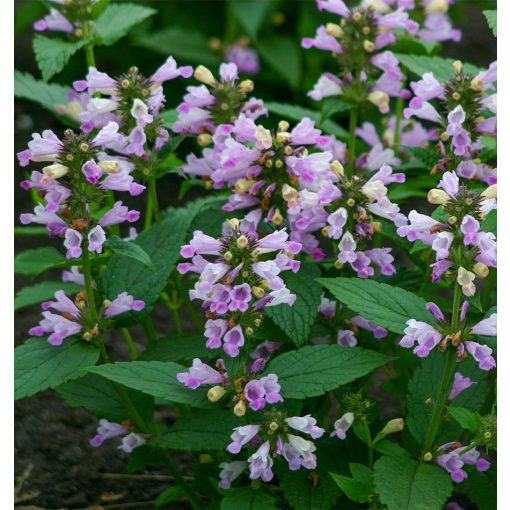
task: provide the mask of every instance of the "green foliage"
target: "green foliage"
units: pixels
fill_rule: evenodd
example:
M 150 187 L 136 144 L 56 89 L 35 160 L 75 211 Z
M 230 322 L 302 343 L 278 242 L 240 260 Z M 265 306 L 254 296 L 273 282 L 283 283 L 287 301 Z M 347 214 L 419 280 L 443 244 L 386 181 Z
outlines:
M 221 500 L 220 510 L 237 510 L 241 509 L 246 510 L 277 510 L 274 497 L 267 493 L 260 490 L 254 490 L 250 487 L 245 487 L 237 489 L 230 490 L 225 497 Z
M 265 308 L 265 314 L 272 319 L 277 326 L 287 334 L 298 347 L 302 346 L 309 337 L 311 328 L 315 320 L 320 302 L 322 290 L 320 285 L 314 281 L 320 274 L 318 267 L 311 263 L 302 263 L 299 271 L 295 273 L 289 271 L 285 273 L 284 278 L 286 285 L 290 291 L 298 296 L 293 306 L 282 304 L 272 307 Z
M 183 490 L 178 484 L 167 489 L 160 494 L 157 498 L 154 504 L 156 508 L 158 508 L 176 500 L 183 495 Z
M 487 20 L 487 22 L 495 37 L 497 37 L 497 10 L 484 10 L 483 13 Z
M 366 350 L 356 347 L 352 348 L 338 345 L 318 345 L 304 347 L 295 351 L 291 351 L 283 354 L 270 361 L 265 373 L 275 373 L 278 377 L 278 381 L 281 386 L 281 393 L 284 398 L 292 398 L 301 399 L 321 395 L 341 385 L 346 384 L 372 371 L 388 362 L 390 358 L 374 351 Z
M 462 490 L 467 494 L 469 498 L 476 506 L 477 510 L 494 510 L 497 506 L 497 488 L 496 471 L 494 467 L 485 472 L 479 472 L 474 469 L 470 472 L 468 478 L 462 483 Z
M 35 276 L 43 272 L 56 267 L 62 267 L 62 264 L 66 264 L 66 259 L 59 251 L 52 247 L 43 247 L 22 252 L 16 255 L 14 262 L 14 269 L 15 273 L 24 275 Z
M 155 270 L 154 266 L 150 257 L 142 247 L 133 241 L 126 241 L 115 235 L 110 235 L 105 244 L 105 247 L 109 249 L 116 254 L 122 257 L 126 257 L 139 262 L 154 272 Z
M 441 510 L 453 489 L 449 474 L 437 465 L 420 463 L 411 459 L 405 459 L 401 457 L 383 456 L 374 464 L 374 476 L 375 486 L 381 501 L 390 510 Z
M 220 355 L 218 349 L 208 349 L 205 345 L 206 340 L 203 334 L 190 333 L 179 336 L 171 336 L 160 338 L 157 342 L 150 345 L 140 356 L 138 360 L 145 361 L 190 361 L 195 358 L 204 358 L 215 359 Z
M 109 4 L 96 21 L 96 32 L 100 39 L 100 44 L 110 46 L 126 35 L 133 27 L 139 24 L 149 17 L 157 13 L 155 9 L 141 5 L 129 3 L 121 4 Z
M 333 294 L 335 298 L 355 312 L 359 313 L 365 318 L 396 333 L 403 334 L 408 319 L 414 319 L 430 323 L 434 323 L 434 318 L 425 308 L 426 301 L 415 294 L 400 288 L 370 280 L 364 280 L 356 278 L 320 278 L 318 281 Z
M 349 466 L 352 476 L 352 478 L 332 473 L 330 473 L 336 484 L 340 487 L 347 497 L 353 501 L 360 503 L 365 503 L 369 501 L 369 496 L 373 491 L 373 473 L 371 469 L 364 465 L 351 463 Z
M 45 281 L 31 286 L 22 288 L 16 295 L 14 303 L 14 310 L 16 311 L 25 307 L 53 298 L 56 291 L 63 289 L 67 296 L 83 290 L 83 286 L 73 283 L 66 283 L 59 281 Z
M 234 1 L 230 2 L 230 7 L 237 18 L 240 22 L 244 29 L 251 38 L 256 39 L 258 33 L 270 6 L 270 0 L 257 0 L 256 2 L 252 1 Z
M 479 431 L 482 425 L 481 417 L 478 413 L 469 411 L 470 410 L 460 407 L 455 407 L 449 406 L 448 411 L 453 418 L 457 421 L 462 428 L 468 430 L 476 435 Z
M 95 347 L 80 339 L 73 337 L 64 340 L 62 346 L 53 346 L 48 343 L 45 338 L 31 338 L 22 345 L 16 348 L 14 353 L 15 399 L 26 397 L 50 388 L 54 388 L 67 381 L 80 376 L 80 371 L 94 365 L 99 357 L 99 352 Z
M 33 46 L 36 60 L 44 81 L 47 81 L 63 69 L 74 54 L 86 44 L 84 40 L 73 42 L 69 42 L 56 37 L 54 38 L 49 38 L 40 34 L 36 34 L 33 41 Z

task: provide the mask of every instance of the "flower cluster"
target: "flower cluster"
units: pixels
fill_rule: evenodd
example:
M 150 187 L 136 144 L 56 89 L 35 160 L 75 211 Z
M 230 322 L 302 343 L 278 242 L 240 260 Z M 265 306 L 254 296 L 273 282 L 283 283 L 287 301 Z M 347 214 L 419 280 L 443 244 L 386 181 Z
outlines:
M 288 289 L 280 276 L 281 271 L 291 270 L 296 273 L 301 264 L 292 257 L 301 250 L 301 244 L 288 240 L 288 235 L 284 229 L 259 238 L 256 229 L 260 215 L 251 213 L 242 221 L 234 219 L 225 224 L 222 238 L 215 239 L 196 230 L 190 243 L 182 247 L 181 256 L 192 259 L 192 263 L 181 263 L 177 269 L 183 274 L 190 272 L 198 273 L 201 277 L 190 292 L 190 298 L 202 301 L 208 318 L 205 334 L 208 348 L 222 348 L 229 357 L 239 356 L 240 349 L 245 343 L 245 335 L 251 336 L 260 325 L 263 317 L 262 308 L 282 303 L 293 304 L 296 298 Z M 209 262 L 204 256 L 214 256 L 214 262 Z
M 461 482 L 467 478 L 467 473 L 462 468 L 466 465 L 475 465 L 478 472 L 482 472 L 487 471 L 492 464 L 488 461 L 480 457 L 480 452 L 477 451 L 474 444 L 463 446 L 459 443 L 451 442 L 438 447 L 438 451 L 442 453 L 436 458 L 436 462 L 444 469 L 449 472 L 453 481 L 457 483 Z
M 132 428 L 132 423 L 129 419 L 121 424 L 109 421 L 105 419 L 100 419 L 96 434 L 89 442 L 90 445 L 94 447 L 99 447 L 107 440 L 117 437 L 123 436 L 121 443 L 118 448 L 127 453 L 131 453 L 136 448 L 144 444 L 146 440 L 140 435 L 130 431 Z
M 33 25 L 33 29 L 39 32 L 48 31 L 63 32 L 71 35 L 79 39 L 85 37 L 84 26 L 88 25 L 93 18 L 94 13 L 93 9 L 98 0 L 50 0 L 56 7 L 50 7 L 49 14 L 38 20 Z
M 122 292 L 112 301 L 105 300 L 101 308 L 96 322 L 91 320 L 89 306 L 85 292 L 78 293 L 73 301 L 65 295 L 64 290 L 60 290 L 55 293 L 55 301 L 46 301 L 42 303 L 43 317 L 38 326 L 29 329 L 29 334 L 35 336 L 43 336 L 49 333 L 48 342 L 55 346 L 61 345 L 64 339 L 70 336 L 80 334 L 86 341 L 91 341 L 103 331 L 111 326 L 111 319 L 129 311 L 140 311 L 144 309 L 145 305 L 144 301 L 136 300 L 126 292 Z M 60 313 L 54 313 L 48 310 L 53 310 Z
M 450 333 L 450 323 L 436 304 L 432 302 L 427 303 L 426 307 L 439 322 L 433 326 L 430 324 L 412 319 L 407 321 L 407 327 L 404 332 L 405 336 L 398 342 L 402 347 L 409 348 L 414 347 L 413 352 L 419 357 L 427 357 L 435 347 L 442 351 L 446 350 L 450 344 L 456 349 L 459 361 L 466 357 L 469 353 L 478 364 L 480 369 L 487 371 L 495 367 L 496 363 L 492 355 L 492 349 L 488 346 L 473 341 L 473 336 L 497 336 L 497 313 L 493 314 L 474 325 L 467 325 L 466 318 L 469 304 L 466 300 L 460 308 L 457 331 Z

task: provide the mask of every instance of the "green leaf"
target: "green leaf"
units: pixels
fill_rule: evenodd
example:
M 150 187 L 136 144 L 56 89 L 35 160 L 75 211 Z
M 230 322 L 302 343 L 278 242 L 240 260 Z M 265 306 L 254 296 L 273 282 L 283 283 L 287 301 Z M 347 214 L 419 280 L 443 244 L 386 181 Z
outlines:
M 375 450 L 381 453 L 392 456 L 399 457 L 408 457 L 410 456 L 409 452 L 396 443 L 387 439 L 382 440 L 377 442 L 374 446 Z
M 293 306 L 282 304 L 272 307 L 265 307 L 265 314 L 272 319 L 277 326 L 290 337 L 298 347 L 302 346 L 309 337 L 311 328 L 317 315 L 320 303 L 322 291 L 321 286 L 314 281 L 320 274 L 318 267 L 311 263 L 304 262 L 297 273 L 289 272 L 285 273 L 284 279 L 288 289 L 297 296 L 296 300 Z
M 257 49 L 261 57 L 280 77 L 286 81 L 292 89 L 297 90 L 300 84 L 302 72 L 301 54 L 300 49 L 294 39 L 286 36 L 272 36 L 258 42 Z
M 48 343 L 45 338 L 31 338 L 22 345 L 16 348 L 14 353 L 15 399 L 26 397 L 49 388 L 54 388 L 67 381 L 80 375 L 80 370 L 94 365 L 99 357 L 99 351 L 93 346 L 78 338 L 67 338 L 61 346 L 53 346 Z
M 337 113 L 341 113 L 349 111 L 353 106 L 352 104 L 344 100 L 337 97 L 328 97 L 323 102 L 321 116 L 321 123 L 328 119 Z
M 338 124 L 330 120 L 327 120 L 321 123 L 321 112 L 294 105 L 284 103 L 272 102 L 265 102 L 264 105 L 271 113 L 296 121 L 301 121 L 304 117 L 308 117 L 316 122 L 317 127 L 329 134 L 335 135 L 338 139 L 347 140 L 348 136 L 348 132 Z
M 74 54 L 86 44 L 86 41 L 69 42 L 58 38 L 49 38 L 40 34 L 36 34 L 33 41 L 33 46 L 36 60 L 44 81 L 48 81 L 52 77 L 63 69 Z
M 58 281 L 45 281 L 32 286 L 22 288 L 16 295 L 14 305 L 14 309 L 15 311 L 30 305 L 36 304 L 54 297 L 55 292 L 63 289 L 66 295 L 71 295 L 83 290 L 83 286 L 73 283 L 66 283 Z
M 273 359 L 266 368 L 266 373 L 273 373 L 277 374 L 283 397 L 301 399 L 320 395 L 365 375 L 388 362 L 391 358 L 376 352 L 355 347 L 352 348 L 338 345 L 318 345 L 304 347 L 298 350 L 285 353 Z
M 462 428 L 468 430 L 476 435 L 479 431 L 482 425 L 482 422 L 479 414 L 471 411 L 465 408 L 448 406 L 448 411 L 453 418 L 457 421 Z
M 160 507 L 174 501 L 183 496 L 183 490 L 180 485 L 176 485 L 168 488 L 159 495 L 156 500 L 154 504 L 156 508 Z
M 277 510 L 274 497 L 267 493 L 260 490 L 254 490 L 250 487 L 243 487 L 238 489 L 230 490 L 225 497 L 221 500 L 220 510 Z
M 481 224 L 481 230 L 492 233 L 497 236 L 497 210 L 493 210 L 491 211 L 490 211 L 486 218 Z
M 331 477 L 335 482 L 342 490 L 348 498 L 354 501 L 359 503 L 363 503 L 368 502 L 370 491 L 371 493 L 371 487 L 365 483 L 351 478 L 336 474 L 330 473 Z
M 142 392 L 152 396 L 161 398 L 170 402 L 186 404 L 197 407 L 210 406 L 206 396 L 206 389 L 189 390 L 175 378 L 178 373 L 188 371 L 185 367 L 173 362 L 146 361 L 135 361 L 133 362 L 118 362 L 89 368 L 88 372 L 94 373 L 128 387 Z
M 15 97 L 22 99 L 26 99 L 37 103 L 53 113 L 60 114 L 58 107 L 61 107 L 68 103 L 67 94 L 70 90 L 70 87 L 54 83 L 49 84 L 38 80 L 30 74 L 15 70 L 14 81 L 14 91 Z
M 151 259 L 144 249 L 133 241 L 126 241 L 115 235 L 110 236 L 105 244 L 108 249 L 121 256 L 129 258 L 133 260 L 141 262 L 145 266 L 154 271 L 154 267 Z
M 189 361 L 195 358 L 205 358 L 216 359 L 219 355 L 220 350 L 214 349 L 208 349 L 205 345 L 205 339 L 203 334 L 189 333 L 177 337 L 171 336 L 161 338 L 156 342 L 148 346 L 138 359 L 141 361 Z
M 399 53 L 395 53 L 395 55 L 401 64 L 405 66 L 411 72 L 420 77 L 425 73 L 429 72 L 433 72 L 435 78 L 441 82 L 447 81 L 455 77 L 455 73 L 453 67 L 454 59 L 434 56 L 414 55 L 407 55 Z M 481 70 L 480 68 L 468 63 L 463 63 L 463 68 L 466 73 L 477 75 Z
M 157 10 L 145 6 L 128 3 L 108 5 L 96 21 L 96 32 L 101 39 L 100 44 L 110 46 L 127 34 L 133 27 L 139 24 L 152 15 L 156 14 Z
M 44 247 L 25 251 L 15 256 L 14 265 L 14 272 L 17 274 L 35 276 L 45 271 L 59 266 L 67 261 L 64 255 L 62 255 L 59 251 L 52 247 Z
M 374 464 L 374 476 L 375 486 L 381 501 L 390 510 L 441 510 L 443 506 L 453 489 L 452 483 L 449 475 L 445 470 L 434 464 L 420 464 L 413 460 L 400 457 L 383 456 Z
M 144 48 L 148 49 L 164 56 L 172 55 L 177 59 L 183 60 L 178 64 L 197 63 L 208 65 L 215 65 L 220 63 L 221 59 L 219 54 L 213 53 L 210 48 L 208 42 L 207 37 L 200 32 L 178 27 L 169 27 L 140 37 L 135 40 L 136 44 Z
M 166 110 L 162 112 L 161 112 L 160 116 L 163 120 L 163 126 L 166 128 L 171 129 L 172 126 L 178 118 L 178 114 L 177 110 Z
M 468 478 L 462 483 L 462 491 L 468 495 L 470 500 L 474 503 L 477 510 L 493 510 L 497 508 L 497 490 L 496 469 L 491 467 L 487 472 L 479 472 L 473 469 L 469 474 Z
M 122 400 L 110 381 L 98 375 L 92 374 L 87 374 L 84 376 L 73 380 L 59 386 L 56 389 L 62 399 L 69 405 L 73 407 L 82 407 L 90 411 L 99 418 L 105 418 L 112 421 L 120 423 L 130 417 L 130 413 L 126 409 Z M 126 391 L 137 410 L 142 412 L 143 417 L 152 416 L 153 406 L 153 399 L 149 396 L 140 392 L 128 388 Z
M 430 323 L 434 323 L 434 317 L 425 308 L 426 302 L 420 297 L 404 289 L 371 280 L 364 280 L 357 278 L 321 278 L 317 280 L 333 294 L 336 299 L 343 303 L 353 311 L 359 313 L 365 318 L 396 333 L 403 334 L 407 320 L 414 319 Z
M 265 17 L 270 4 L 270 0 L 255 0 L 257 1 L 250 0 L 248 1 L 238 0 L 230 2 L 231 8 L 247 33 L 251 38 L 256 39 L 260 28 Z
M 441 49 L 441 44 L 433 41 L 424 41 L 412 36 L 406 35 L 399 37 L 396 43 L 392 47 L 392 52 L 402 54 L 425 55 L 432 55 Z
M 230 437 L 234 428 L 243 424 L 241 419 L 234 415 L 232 411 L 214 410 L 207 410 L 205 411 L 198 411 L 191 415 L 180 419 L 164 432 L 162 436 L 156 439 L 155 442 L 158 446 L 169 449 L 190 451 L 213 450 L 224 450 L 231 441 Z
M 47 229 L 42 226 L 23 226 L 21 227 L 14 227 L 14 234 L 18 236 L 43 236 L 47 237 L 48 233 Z
M 497 10 L 484 10 L 483 13 L 487 20 L 487 22 L 495 37 L 497 37 Z

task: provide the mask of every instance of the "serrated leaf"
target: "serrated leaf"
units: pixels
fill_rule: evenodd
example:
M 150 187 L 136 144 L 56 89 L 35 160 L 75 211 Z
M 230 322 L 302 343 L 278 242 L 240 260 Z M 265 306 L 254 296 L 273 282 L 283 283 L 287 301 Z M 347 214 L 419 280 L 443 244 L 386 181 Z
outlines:
M 254 490 L 250 487 L 243 487 L 238 489 L 230 490 L 225 497 L 221 500 L 220 510 L 277 510 L 274 497 L 267 493 L 260 490 Z
M 231 441 L 230 437 L 234 428 L 243 424 L 241 419 L 234 415 L 232 411 L 214 410 L 208 410 L 206 411 L 198 411 L 191 415 L 180 419 L 164 432 L 162 436 L 156 439 L 155 442 L 158 446 L 169 449 L 190 451 L 213 450 L 224 450 Z
M 299 87 L 302 73 L 302 66 L 300 48 L 294 39 L 286 36 L 272 36 L 260 41 L 256 46 L 262 60 L 266 62 L 272 69 L 275 72 L 288 83 L 291 88 L 295 90 Z
M 347 497 L 353 501 L 360 503 L 368 502 L 371 487 L 365 483 L 361 481 L 355 480 L 351 478 L 336 474 L 330 473 L 331 476 L 335 483 L 340 487 Z
M 482 425 L 482 422 L 479 414 L 471 411 L 465 408 L 449 406 L 448 409 L 449 414 L 457 421 L 462 428 L 471 432 L 476 435 L 479 431 Z
M 190 333 L 175 337 L 171 336 L 161 338 L 156 342 L 148 346 L 138 359 L 141 361 L 189 361 L 195 358 L 204 358 L 215 359 L 220 356 L 220 350 L 216 349 L 208 349 L 205 345 L 205 339 L 203 334 Z
M 338 345 L 317 345 L 315 346 L 307 346 L 295 351 L 284 353 L 270 361 L 266 369 L 265 373 L 275 373 L 278 377 L 278 381 L 281 386 L 281 393 L 284 398 L 290 398 L 301 399 L 320 395 L 365 375 L 388 362 L 390 358 L 382 354 L 356 347 L 352 348 Z
M 392 47 L 392 52 L 402 54 L 425 55 L 432 55 L 441 49 L 441 44 L 434 41 L 424 41 L 412 36 L 406 34 L 402 37 L 399 37 L 395 44 Z
M 46 300 L 53 298 L 56 291 L 63 290 L 69 296 L 83 290 L 83 286 L 73 283 L 66 283 L 58 281 L 45 281 L 32 286 L 22 288 L 16 295 L 14 303 L 14 310 L 16 311 L 27 306 L 39 303 Z
M 401 288 L 370 280 L 362 280 L 358 278 L 321 278 L 317 280 L 326 288 L 341 302 L 355 312 L 359 313 L 367 319 L 396 333 L 403 334 L 406 327 L 406 323 L 410 318 L 434 324 L 435 320 L 431 313 L 425 309 L 426 301 L 415 294 Z
M 322 291 L 321 286 L 314 281 L 321 273 L 316 265 L 304 262 L 297 273 L 288 272 L 284 274 L 284 278 L 287 288 L 297 296 L 295 303 L 291 306 L 286 304 L 282 304 L 272 307 L 266 307 L 265 312 L 283 332 L 287 334 L 298 347 L 303 345 L 305 341 L 309 338 L 311 328 L 317 315 L 320 303 Z
M 67 381 L 80 375 L 80 370 L 93 366 L 99 357 L 99 352 L 95 347 L 81 339 L 71 337 L 65 340 L 61 346 L 53 346 L 48 343 L 45 338 L 31 338 L 22 345 L 16 348 L 14 353 L 15 399 L 26 397 L 49 388 L 54 388 Z
M 349 111 L 353 106 L 352 104 L 340 98 L 336 97 L 328 97 L 323 102 L 321 116 L 321 123 L 322 123 L 337 113 L 341 113 Z
M 60 113 L 56 107 L 63 106 L 68 103 L 67 94 L 71 89 L 70 87 L 54 83 L 49 84 L 38 80 L 30 74 L 15 70 L 14 81 L 14 91 L 15 97 L 22 99 L 26 99 L 37 103 L 53 113 L 58 114 Z
M 286 103 L 272 102 L 265 102 L 264 105 L 271 113 L 299 122 L 305 117 L 307 117 L 315 121 L 317 127 L 329 134 L 335 135 L 338 139 L 345 140 L 348 138 L 348 132 L 340 125 L 330 120 L 327 120 L 321 123 L 321 112 Z
M 115 43 L 129 32 L 132 28 L 157 12 L 156 10 L 145 6 L 127 3 L 108 5 L 96 21 L 96 33 L 101 39 L 101 44 L 109 46 Z
M 44 247 L 22 252 L 16 255 L 14 262 L 14 273 L 19 274 L 34 276 L 55 267 L 59 267 L 66 262 L 66 258 L 56 249 L 52 247 Z
M 36 60 L 44 81 L 48 81 L 52 77 L 63 69 L 73 55 L 86 44 L 86 41 L 69 42 L 56 37 L 49 38 L 40 34 L 36 34 L 33 41 L 33 46 Z
M 105 244 L 107 248 L 114 252 L 115 254 L 135 260 L 152 270 L 154 270 L 154 266 L 150 257 L 144 249 L 133 241 L 126 241 L 115 235 L 111 235 Z
M 261 26 L 270 4 L 270 0 L 257 0 L 255 1 L 251 0 L 247 1 L 239 0 L 235 0 L 230 3 L 232 9 L 238 19 L 247 33 L 251 38 L 256 39 Z
M 123 402 L 111 382 L 104 378 L 94 374 L 86 374 L 86 375 L 68 382 L 57 387 L 56 390 L 62 399 L 69 405 L 73 407 L 83 407 L 92 412 L 97 418 L 104 418 L 119 423 L 130 417 L 130 413 L 125 407 Z M 145 417 L 152 415 L 153 405 L 153 399 L 149 396 L 140 392 L 131 389 L 127 389 L 130 398 L 137 410 Z
M 399 457 L 410 457 L 409 452 L 396 443 L 387 439 L 382 440 L 377 442 L 374 446 L 375 450 L 381 453 L 392 456 Z
M 486 10 L 482 12 L 486 18 L 488 24 L 493 33 L 494 36 L 497 37 L 497 10 Z
M 453 65 L 455 61 L 454 59 L 435 56 L 415 55 L 408 55 L 400 53 L 395 53 L 395 55 L 401 64 L 405 66 L 410 71 L 420 78 L 424 73 L 433 72 L 435 78 L 441 82 L 444 82 L 449 80 L 455 76 Z M 482 69 L 469 63 L 463 63 L 463 68 L 466 73 L 477 75 Z
M 453 489 L 452 483 L 449 475 L 445 470 L 434 464 L 420 464 L 413 460 L 400 457 L 383 456 L 374 464 L 374 482 L 381 501 L 390 510 L 441 510 Z
M 173 362 L 146 361 L 135 361 L 133 362 L 119 362 L 90 367 L 87 371 L 101 376 L 130 388 L 137 390 L 152 396 L 161 398 L 170 402 L 186 404 L 197 407 L 209 407 L 209 402 L 206 396 L 206 390 L 202 389 L 191 390 L 187 388 L 175 378 L 178 373 L 188 371 L 185 367 Z
M 215 65 L 220 63 L 221 59 L 219 55 L 211 51 L 208 42 L 207 37 L 200 32 L 178 27 L 169 27 L 137 38 L 135 42 L 140 46 L 165 56 L 172 55 L 177 59 L 183 60 L 178 64 L 197 63 L 208 65 Z

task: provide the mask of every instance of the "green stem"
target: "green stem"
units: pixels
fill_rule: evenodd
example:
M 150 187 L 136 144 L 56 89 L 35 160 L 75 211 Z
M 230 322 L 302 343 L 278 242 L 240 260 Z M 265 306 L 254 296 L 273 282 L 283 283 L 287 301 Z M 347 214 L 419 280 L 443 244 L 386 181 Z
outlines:
M 366 420 L 363 420 L 363 425 L 367 436 L 368 458 L 368 467 L 372 469 L 373 463 L 374 451 L 374 447 L 371 435 L 370 429 Z
M 439 393 L 434 408 L 431 420 L 427 432 L 424 444 L 423 454 L 430 452 L 438 433 L 445 405 L 453 376 L 455 371 L 455 367 L 457 358 L 457 353 L 455 349 L 449 349 L 446 354 L 447 359 L 442 378 Z M 452 310 L 451 334 L 457 332 L 461 295 L 461 288 L 455 281 L 454 296 Z
M 128 328 L 121 328 L 121 330 L 122 334 L 130 352 L 132 360 L 135 360 L 138 356 L 138 354 L 136 346 L 130 333 Z
M 144 228 L 145 230 L 149 228 L 151 226 L 152 222 L 153 208 L 152 200 L 152 196 L 150 193 L 146 194 L 146 205 L 144 219 Z
M 172 474 L 177 482 L 183 490 L 187 496 L 191 505 L 194 510 L 200 510 L 203 506 L 200 501 L 195 494 L 188 484 L 184 479 L 174 461 L 169 453 L 163 454 L 163 461 L 168 469 Z
M 394 139 L 393 148 L 396 156 L 398 153 L 400 141 L 400 129 L 402 117 L 404 106 L 404 101 L 402 97 L 398 97 L 396 105 L 396 109 L 395 114 L 396 118 L 394 135 Z
M 82 261 L 86 292 L 89 317 L 91 324 L 92 329 L 97 323 L 97 314 L 95 302 L 93 285 L 91 272 L 91 268 L 88 247 L 88 241 L 85 237 L 83 245 Z
M 348 158 L 346 172 L 346 177 L 351 178 L 353 174 L 354 163 L 355 159 L 356 139 L 355 131 L 357 126 L 358 109 L 359 108 L 355 107 L 350 110 L 349 127 L 348 152 Z
M 163 291 L 160 296 L 162 300 L 167 307 L 170 311 L 172 315 L 175 328 L 178 335 L 182 334 L 182 324 L 179 313 L 179 310 L 182 304 L 179 300 L 177 291 L 172 291 L 172 297 L 171 299 L 167 292 Z
M 93 44 L 88 44 L 84 47 L 86 62 L 88 67 L 96 67 L 95 55 L 94 54 L 94 48 Z M 89 24 L 90 23 L 86 22 L 83 25 L 83 36 L 85 40 L 90 39 L 91 36 Z
M 158 223 L 160 222 L 160 211 L 157 196 L 156 186 L 156 182 L 155 179 L 151 178 L 149 180 L 149 194 L 151 198 L 152 206 L 153 213 L 155 222 Z
M 155 343 L 157 340 L 157 334 L 154 327 L 149 315 L 142 320 L 142 326 L 144 330 L 144 332 L 150 344 L 151 343 Z
M 198 330 L 202 330 L 204 326 L 204 322 L 201 316 L 197 311 L 193 305 L 189 298 L 189 294 L 188 290 L 184 288 L 181 282 L 182 275 L 176 274 L 174 280 L 175 286 L 194 324 L 198 329 Z

